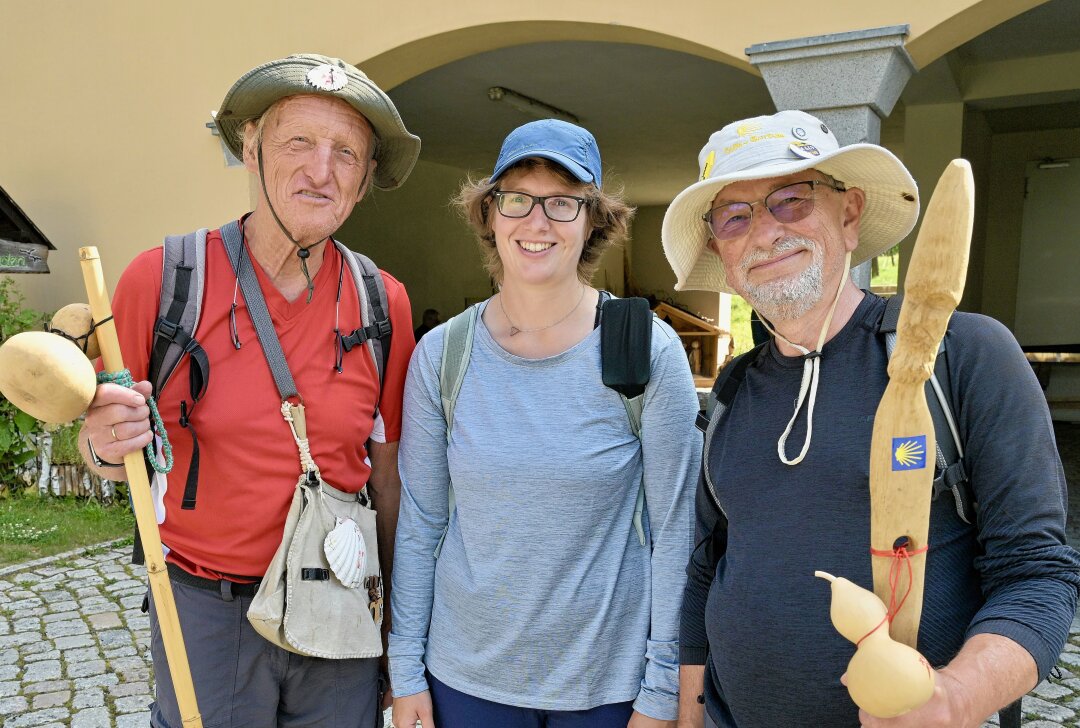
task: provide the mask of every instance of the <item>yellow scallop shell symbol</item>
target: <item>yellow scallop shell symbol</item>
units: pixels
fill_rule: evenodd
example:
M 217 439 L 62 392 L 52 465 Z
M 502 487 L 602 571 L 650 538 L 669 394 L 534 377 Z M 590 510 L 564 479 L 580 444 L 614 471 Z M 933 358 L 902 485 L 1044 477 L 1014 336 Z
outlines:
M 905 467 L 913 465 L 918 462 L 923 454 L 923 446 L 916 441 L 906 441 L 897 446 L 894 456 L 897 462 Z

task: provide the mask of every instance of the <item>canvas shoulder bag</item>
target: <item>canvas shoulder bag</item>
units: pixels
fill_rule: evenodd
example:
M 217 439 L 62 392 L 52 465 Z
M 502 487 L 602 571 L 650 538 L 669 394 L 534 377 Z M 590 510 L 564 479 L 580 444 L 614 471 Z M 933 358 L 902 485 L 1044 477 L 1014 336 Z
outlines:
M 289 651 L 304 655 L 333 659 L 380 657 L 382 653 L 381 627 L 383 603 L 374 512 L 364 491 L 349 494 L 324 481 L 309 451 L 304 410 L 248 256 L 237 255 L 243 242 L 238 228 L 231 225 L 221 231 L 231 259 L 241 261 L 236 272 L 252 321 L 281 397 L 283 417 L 288 424 L 299 452 L 300 472 L 280 544 L 249 607 L 247 619 L 263 638 Z

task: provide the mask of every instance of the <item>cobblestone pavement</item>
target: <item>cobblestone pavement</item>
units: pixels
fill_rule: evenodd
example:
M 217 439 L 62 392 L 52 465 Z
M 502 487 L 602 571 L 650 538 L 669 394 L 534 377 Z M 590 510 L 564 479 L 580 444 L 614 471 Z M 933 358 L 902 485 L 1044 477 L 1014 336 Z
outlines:
M 128 564 L 128 550 L 102 546 L 0 569 L 0 718 L 3 728 L 55 727 L 87 728 L 148 726 L 153 677 L 149 653 L 149 620 L 139 609 L 146 589 L 144 568 Z M 1061 677 L 1038 686 L 1024 701 L 1026 728 L 1080 728 L 1080 618 L 1073 623 L 1069 640 L 1059 662 Z

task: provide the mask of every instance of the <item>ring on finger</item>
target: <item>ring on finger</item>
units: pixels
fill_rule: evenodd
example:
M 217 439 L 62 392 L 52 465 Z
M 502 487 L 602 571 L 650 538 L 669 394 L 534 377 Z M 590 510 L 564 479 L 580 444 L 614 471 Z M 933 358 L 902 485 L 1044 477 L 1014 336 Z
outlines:
M 115 430 L 115 425 L 110 428 L 110 430 L 112 435 L 114 439 L 114 441 L 118 441 L 120 439 L 117 435 L 116 431 Z

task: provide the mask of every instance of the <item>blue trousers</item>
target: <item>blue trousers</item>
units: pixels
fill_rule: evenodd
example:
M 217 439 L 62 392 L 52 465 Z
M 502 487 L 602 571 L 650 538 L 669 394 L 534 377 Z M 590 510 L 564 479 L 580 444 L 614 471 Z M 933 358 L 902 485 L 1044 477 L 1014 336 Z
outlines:
M 438 728 L 626 728 L 632 714 L 633 704 L 629 702 L 602 705 L 588 710 L 572 711 L 555 711 L 524 708 L 489 701 L 466 694 L 449 687 L 428 673 L 427 677 L 433 704 L 434 720 Z

